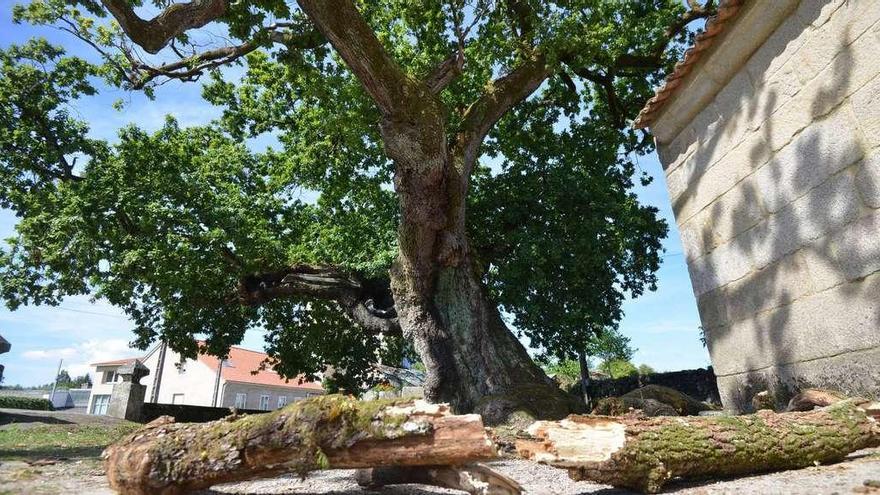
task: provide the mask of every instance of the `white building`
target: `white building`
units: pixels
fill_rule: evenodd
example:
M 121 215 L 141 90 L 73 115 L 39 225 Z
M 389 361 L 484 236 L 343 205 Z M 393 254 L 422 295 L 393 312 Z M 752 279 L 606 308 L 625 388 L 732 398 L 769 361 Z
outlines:
M 93 386 L 88 408 L 89 414 L 105 414 L 110 401 L 113 385 L 118 380 L 115 370 L 138 359 L 150 370 L 150 374 L 140 381 L 147 386 L 146 401 L 151 402 L 202 406 L 235 407 L 239 409 L 272 410 L 304 398 L 325 393 L 320 383 L 297 379 L 286 380 L 270 369 L 260 370 L 260 364 L 268 357 L 265 353 L 234 347 L 230 349 L 229 357 L 221 362 L 216 357 L 200 354 L 197 359 L 181 360 L 181 356 L 159 344 L 150 350 L 142 357 L 95 363 L 91 375 Z
M 781 407 L 799 390 L 812 387 L 838 390 L 849 396 L 880 397 L 880 153 L 880 0 L 721 0 L 716 15 L 638 117 L 636 127 L 651 127 L 665 175 L 722 401 L 730 410 L 750 410 L 752 396 L 767 389 Z

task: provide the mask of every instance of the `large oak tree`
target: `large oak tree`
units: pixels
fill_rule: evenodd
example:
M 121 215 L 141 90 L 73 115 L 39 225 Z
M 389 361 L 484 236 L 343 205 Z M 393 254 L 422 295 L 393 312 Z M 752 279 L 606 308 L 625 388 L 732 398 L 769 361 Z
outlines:
M 257 0 L 192 0 L 186 3 L 161 0 L 144 7 L 139 0 L 36 0 L 15 7 L 15 19 L 59 28 L 92 47 L 97 58 L 86 61 L 38 39 L 0 52 L 0 203 L 18 214 L 17 236 L 0 258 L 0 289 L 8 305 L 58 303 L 65 295 L 91 293 L 123 308 L 136 323 L 140 346 L 160 338 L 190 356 L 196 351 L 195 335 L 206 334 L 207 351 L 221 355 L 251 327 L 264 327 L 276 370 L 283 374 L 314 373 L 330 363 L 355 377 L 380 355 L 412 346 L 428 370 L 427 397 L 495 415 L 528 403 L 540 415 L 562 414 L 570 399 L 552 386 L 502 319 L 499 305 L 535 347 L 562 357 L 576 355 L 596 332 L 617 325 L 622 298 L 653 288 L 665 226 L 654 209 L 639 205 L 632 191 L 638 156 L 651 150 L 649 136 L 630 129 L 628 122 L 689 41 L 689 23 L 714 14 L 714 2 L 667 0 Z M 206 79 L 204 97 L 225 110 L 220 121 L 183 129 L 172 118 L 155 134 L 133 126 L 122 129 L 115 144 L 93 139 L 71 110 L 79 97 L 97 92 L 96 79 L 130 90 L 152 91 L 165 81 Z M 246 140 L 268 134 L 279 144 L 259 153 L 248 149 Z M 230 44 L 207 46 L 200 32 L 212 29 Z

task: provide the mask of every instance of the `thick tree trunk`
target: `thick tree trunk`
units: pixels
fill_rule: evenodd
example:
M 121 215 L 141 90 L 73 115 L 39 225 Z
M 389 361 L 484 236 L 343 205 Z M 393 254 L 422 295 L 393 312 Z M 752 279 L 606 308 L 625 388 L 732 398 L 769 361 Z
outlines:
M 591 410 L 591 399 L 589 393 L 589 387 L 590 381 L 588 365 L 588 359 L 585 352 L 581 350 L 578 354 L 580 377 L 580 385 L 583 398 L 587 410 Z
M 361 402 L 342 396 L 324 396 L 302 401 L 272 413 L 232 418 L 202 424 L 155 422 L 108 447 L 103 456 L 108 479 L 115 490 L 128 495 L 171 495 L 187 493 L 221 483 L 293 472 L 304 474 L 316 469 L 387 466 L 459 465 L 495 457 L 495 448 L 477 415 L 452 416 L 445 405 L 430 405 L 420 401 L 383 401 Z
M 875 419 L 865 412 L 871 409 L 848 400 L 819 410 L 778 414 L 768 411 L 746 416 L 724 417 L 659 417 L 655 418 L 576 416 L 557 422 L 537 422 L 526 430 L 531 437 L 517 440 L 517 449 L 521 456 L 567 469 L 572 479 L 585 479 L 655 494 L 673 477 L 701 478 L 730 476 L 806 467 L 818 463 L 837 462 L 855 450 L 880 445 L 880 430 Z
M 391 285 L 399 321 L 404 336 L 412 341 L 427 370 L 426 396 L 430 401 L 450 403 L 456 412 L 479 412 L 489 424 L 502 421 L 512 412 L 521 410 L 535 417 L 558 418 L 583 409 L 578 401 L 554 385 L 531 359 L 522 345 L 503 323 L 496 305 L 490 299 L 474 268 L 466 233 L 465 210 L 470 164 L 448 149 L 442 112 L 431 104 L 440 104 L 433 95 L 424 94 L 412 105 L 419 110 L 412 120 L 388 117 L 382 121 L 383 139 L 388 153 L 395 163 L 395 187 L 400 199 L 399 256 L 391 272 Z
M 446 359 L 437 370 L 439 394 L 434 398 L 439 401 L 451 401 L 458 411 L 473 411 L 482 415 L 487 423 L 494 424 L 503 421 L 513 412 L 522 411 L 536 418 L 556 419 L 581 409 L 579 401 L 556 386 L 532 360 L 521 343 L 505 325 L 496 306 L 490 299 L 468 263 L 457 267 L 444 267 L 439 273 L 433 302 L 438 325 L 448 337 L 444 344 L 449 351 Z M 434 352 L 421 344 L 422 336 L 415 332 L 416 347 L 426 353 Z M 455 377 L 455 382 L 450 381 L 447 377 Z

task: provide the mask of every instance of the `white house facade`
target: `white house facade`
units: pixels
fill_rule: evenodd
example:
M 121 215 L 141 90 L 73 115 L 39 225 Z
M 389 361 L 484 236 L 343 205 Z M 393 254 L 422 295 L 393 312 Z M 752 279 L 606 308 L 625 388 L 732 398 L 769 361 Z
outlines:
M 212 356 L 200 355 L 195 359 L 182 359 L 180 355 L 160 344 L 153 348 L 143 357 L 93 363 L 92 380 L 94 384 L 88 407 L 89 414 L 106 414 L 114 384 L 117 380 L 116 369 L 137 359 L 150 370 L 150 374 L 140 380 L 146 388 L 145 402 L 215 407 L 235 407 L 239 409 L 272 410 L 308 397 L 323 394 L 321 383 L 297 379 L 287 381 L 272 370 L 260 370 L 260 364 L 268 357 L 265 353 L 234 347 L 230 349 L 229 357 L 221 361 Z

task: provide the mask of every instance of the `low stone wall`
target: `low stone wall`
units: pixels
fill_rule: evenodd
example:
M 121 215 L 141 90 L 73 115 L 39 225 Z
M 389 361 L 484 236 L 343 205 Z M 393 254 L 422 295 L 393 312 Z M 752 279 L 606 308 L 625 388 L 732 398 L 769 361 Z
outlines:
M 589 390 L 590 396 L 593 401 L 603 398 L 619 396 L 637 388 L 650 384 L 662 385 L 676 390 L 691 396 L 699 400 L 720 404 L 720 399 L 715 375 L 711 367 L 704 369 L 697 369 L 629 376 L 624 378 L 596 380 L 592 381 Z M 579 384 L 576 384 L 574 392 L 579 393 Z
M 141 422 L 146 423 L 152 421 L 161 416 L 166 415 L 175 418 L 175 422 L 207 422 L 221 419 L 231 414 L 231 408 L 199 406 L 176 404 L 152 403 L 143 403 L 141 411 Z M 254 414 L 259 414 L 269 412 L 261 410 L 238 410 L 239 413 Z

